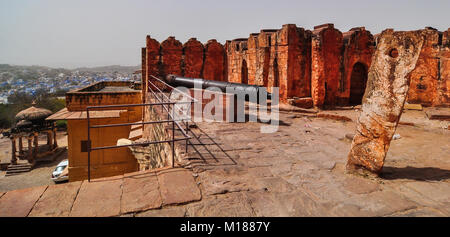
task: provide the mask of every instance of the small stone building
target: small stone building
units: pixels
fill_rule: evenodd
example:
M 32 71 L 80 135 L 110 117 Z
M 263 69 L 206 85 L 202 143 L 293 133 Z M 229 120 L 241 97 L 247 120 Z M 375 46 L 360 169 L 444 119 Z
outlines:
M 69 181 L 75 181 L 87 179 L 88 175 L 88 156 L 87 152 L 82 152 L 82 141 L 87 140 L 87 135 L 88 129 L 86 107 L 89 106 L 110 105 L 125 104 L 138 104 L 142 102 L 141 93 L 141 88 L 134 88 L 132 82 L 107 81 L 102 81 L 83 88 L 66 93 L 66 107 L 48 118 L 46 120 L 67 120 L 68 144 L 69 176 Z M 91 152 L 91 178 L 97 178 L 118 175 L 130 172 L 137 171 L 137 161 L 127 147 L 92 151 Z M 90 110 L 90 125 L 102 125 L 137 122 L 142 120 L 142 107 L 121 107 L 117 108 L 97 109 Z M 131 125 L 126 126 L 95 128 L 90 128 L 90 134 L 92 143 L 92 147 L 109 146 L 115 146 L 118 140 L 122 138 L 129 139 L 132 129 Z

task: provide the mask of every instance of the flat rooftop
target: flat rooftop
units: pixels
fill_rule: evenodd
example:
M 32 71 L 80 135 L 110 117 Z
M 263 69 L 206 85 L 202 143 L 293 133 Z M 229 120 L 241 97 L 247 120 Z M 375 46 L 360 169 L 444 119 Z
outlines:
M 115 93 L 140 92 L 140 88 L 141 84 L 131 81 L 101 81 L 79 89 L 73 90 L 67 93 L 68 94 L 76 94 L 97 93 L 108 93 L 113 92 Z

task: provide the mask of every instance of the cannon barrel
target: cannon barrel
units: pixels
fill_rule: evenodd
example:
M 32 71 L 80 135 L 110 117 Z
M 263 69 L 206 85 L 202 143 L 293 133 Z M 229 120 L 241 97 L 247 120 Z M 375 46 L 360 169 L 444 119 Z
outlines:
M 239 94 L 241 93 L 246 94 L 245 100 L 248 100 L 249 96 L 247 95 L 254 93 L 257 95 L 257 99 L 259 104 L 259 95 L 265 87 L 255 85 L 251 85 L 239 83 L 224 82 L 220 81 L 208 80 L 197 78 L 192 78 L 180 77 L 170 74 L 166 76 L 165 81 L 169 84 L 174 87 L 179 86 L 190 88 L 200 88 L 208 90 L 208 88 L 214 87 L 219 88 L 222 92 L 226 93 L 227 87 L 230 87 L 234 89 L 234 94 Z M 267 92 L 267 99 L 271 99 L 271 94 Z

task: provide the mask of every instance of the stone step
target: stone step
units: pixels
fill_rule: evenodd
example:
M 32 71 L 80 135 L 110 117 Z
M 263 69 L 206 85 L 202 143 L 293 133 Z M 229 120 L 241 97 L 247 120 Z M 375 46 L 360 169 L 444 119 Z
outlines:
M 27 169 L 13 170 L 7 170 L 5 176 L 9 176 L 23 173 L 28 172 L 32 169 L 30 168 L 31 169 Z
M 8 169 L 6 170 L 10 171 L 15 170 L 30 169 L 32 168 L 31 165 L 30 166 L 26 166 L 14 167 L 16 166 L 12 167 L 8 167 Z
M 33 166 L 30 164 L 19 164 L 15 165 L 10 165 L 6 168 L 10 169 L 25 168 L 29 168 L 27 167 L 31 168 Z
M 9 173 L 22 172 L 26 172 L 32 169 L 30 168 L 18 168 L 16 169 L 9 169 L 5 172 Z
M 142 130 L 140 129 L 136 130 L 133 130 L 131 131 L 128 139 L 134 141 L 139 139 L 142 138 Z
M 132 125 L 131 127 L 131 131 L 134 131 L 139 129 L 142 130 L 143 125 Z M 141 122 L 143 121 L 139 121 L 137 122 Z

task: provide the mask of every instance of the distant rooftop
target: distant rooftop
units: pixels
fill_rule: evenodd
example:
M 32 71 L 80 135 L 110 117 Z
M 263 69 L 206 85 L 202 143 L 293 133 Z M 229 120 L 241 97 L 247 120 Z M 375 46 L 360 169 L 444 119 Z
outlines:
M 103 92 L 119 92 L 132 91 L 136 91 L 136 90 L 126 86 L 106 86 L 98 91 Z
M 95 83 L 85 87 L 81 88 L 68 92 L 68 94 L 71 94 L 76 93 L 74 94 L 83 93 L 112 93 L 110 92 L 117 93 L 139 92 L 140 92 L 140 83 L 138 83 L 131 81 L 102 81 Z

